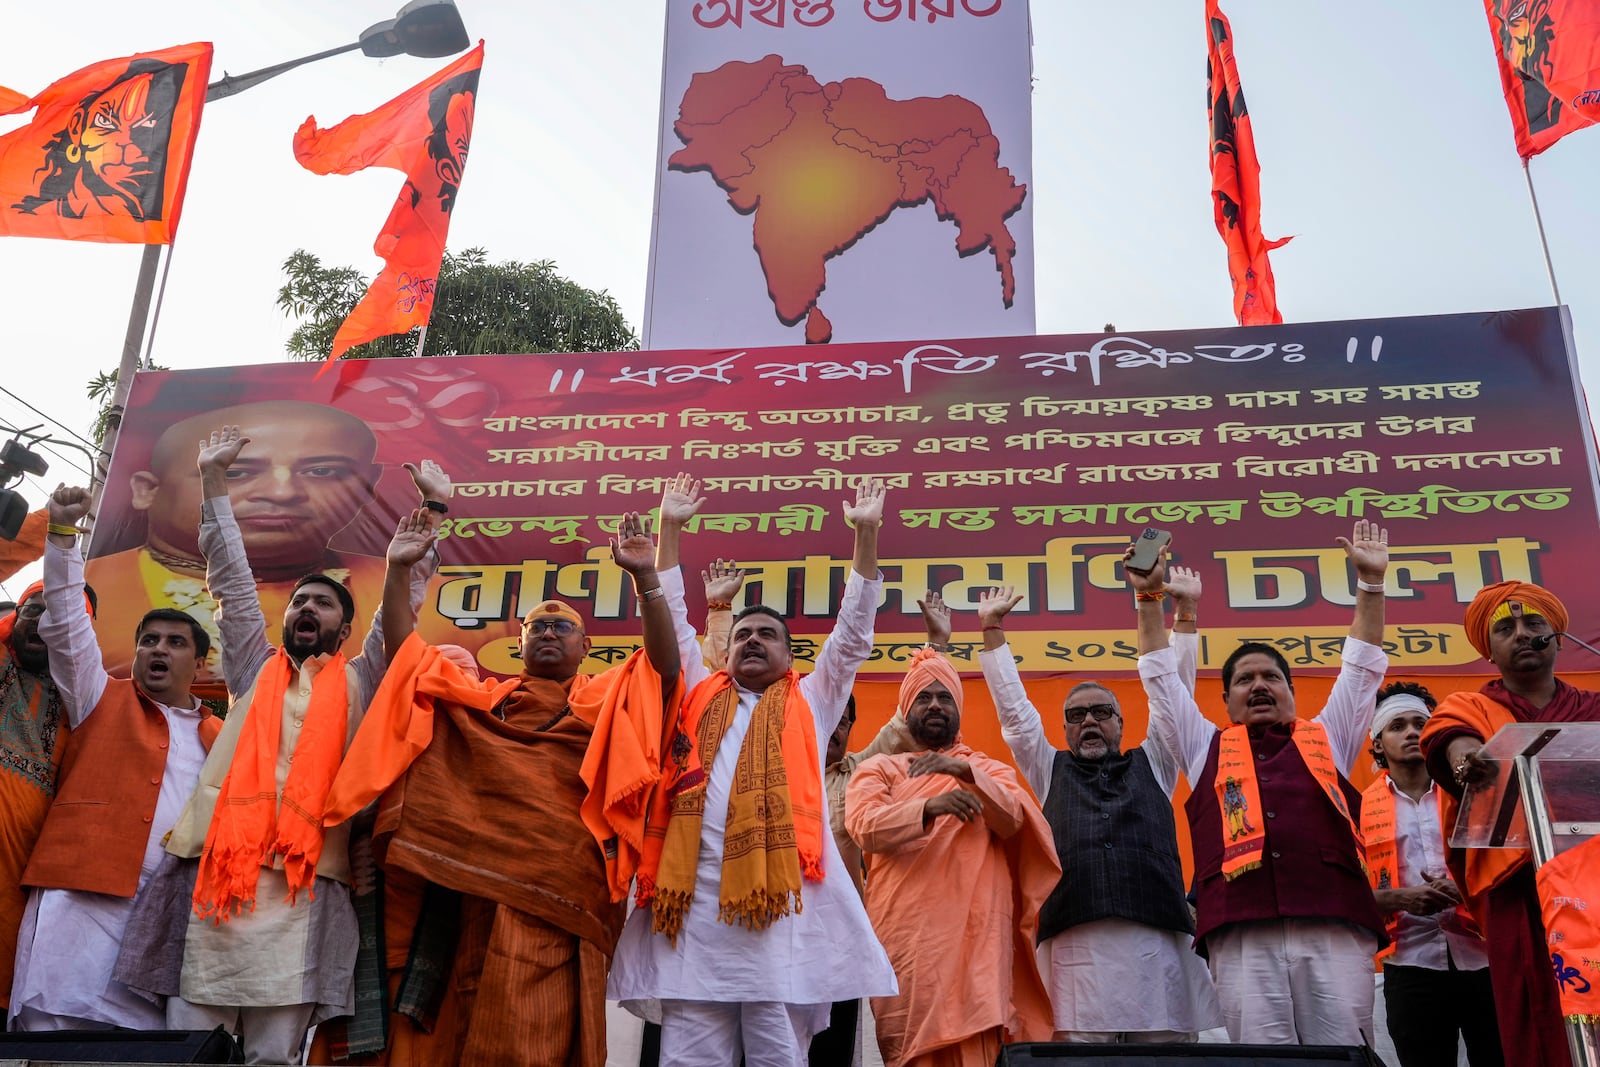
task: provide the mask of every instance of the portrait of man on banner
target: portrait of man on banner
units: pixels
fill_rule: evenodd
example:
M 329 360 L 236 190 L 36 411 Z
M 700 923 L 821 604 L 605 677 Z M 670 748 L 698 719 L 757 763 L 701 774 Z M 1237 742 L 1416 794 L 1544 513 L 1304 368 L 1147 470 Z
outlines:
M 0 108 L 9 113 L 38 108 L 32 123 L 0 139 L 0 233 L 88 240 L 167 243 L 174 233 L 209 69 L 210 45 L 193 45 L 97 64 L 59 81 L 31 100 L 0 89 Z

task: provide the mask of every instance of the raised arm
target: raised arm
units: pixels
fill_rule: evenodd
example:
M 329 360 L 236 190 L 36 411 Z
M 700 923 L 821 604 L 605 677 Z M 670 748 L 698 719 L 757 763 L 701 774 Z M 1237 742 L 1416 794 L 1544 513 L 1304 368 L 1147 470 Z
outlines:
M 1384 589 L 1388 560 L 1387 530 L 1365 519 L 1355 521 L 1350 539 L 1337 538 L 1357 574 L 1356 609 L 1337 677 L 1324 710 L 1316 719 L 1326 730 L 1339 768 L 1349 768 L 1367 748 L 1367 734 L 1377 690 L 1382 686 L 1388 659 L 1382 648 L 1385 600 Z
M 645 527 L 645 521 L 637 512 L 627 512 L 622 516 L 617 535 L 610 541 L 614 562 L 632 577 L 636 596 L 641 606 L 644 651 L 651 665 L 661 679 L 663 701 L 667 699 L 678 682 L 681 669 L 680 650 L 674 634 L 674 625 L 656 568 L 656 545 Z
M 688 618 L 680 554 L 682 533 L 704 504 L 706 498 L 701 495 L 699 482 L 686 473 L 679 473 L 666 482 L 658 511 L 655 565 L 657 578 L 666 594 L 668 613 L 671 622 L 686 690 L 709 676 L 696 639 L 696 632 Z
M 250 439 L 241 435 L 238 426 L 224 426 L 200 441 L 197 463 L 202 483 L 202 512 L 198 545 L 207 562 L 206 585 L 220 607 L 216 617 L 220 641 L 220 660 L 228 692 L 232 697 L 245 693 L 274 651 L 267 636 L 267 622 L 260 606 L 254 577 L 245 553 L 242 535 L 233 515 L 226 488 L 227 471 Z
M 421 506 L 401 518 L 386 554 L 386 571 L 381 603 L 374 616 L 362 654 L 386 665 L 414 629 L 427 582 L 437 568 L 436 541 L 442 518 L 448 511 L 447 501 L 454 495 L 452 482 L 439 465 L 425 458 L 420 464 L 403 463 L 419 494 Z M 381 643 L 375 647 L 373 633 Z
M 1174 602 L 1173 620 L 1170 641 L 1177 658 L 1180 677 L 1191 694 L 1195 691 L 1199 653 L 1199 638 L 1197 622 L 1197 610 L 1202 591 L 1202 583 L 1199 573 L 1193 569 L 1180 566 L 1169 566 L 1165 581 L 1168 595 Z
M 885 490 L 879 479 L 865 478 L 857 490 L 855 505 L 844 503 L 844 517 L 854 528 L 854 550 L 852 570 L 835 624 L 817 656 L 814 670 L 801 681 L 815 714 L 819 736 L 824 737 L 836 727 L 854 683 L 857 670 L 872 652 L 875 618 L 882 586 L 877 571 L 878 528 L 883 522 Z
M 1162 777 L 1172 777 L 1171 767 L 1183 770 L 1193 784 L 1202 770 L 1216 727 L 1202 715 L 1192 694 L 1193 677 L 1184 680 L 1175 651 L 1169 646 L 1161 607 L 1166 595 L 1167 559 L 1165 550 L 1148 572 L 1124 567 L 1125 576 L 1135 595 L 1138 627 L 1139 671 L 1147 698 L 1150 722 L 1148 740 L 1153 750 L 1153 762 L 1169 770 Z
M 701 572 L 706 602 L 705 636 L 701 643 L 702 656 L 708 668 L 713 672 L 725 669 L 733 615 L 733 604 L 742 589 L 747 572 L 735 565 L 734 561 L 718 558 Z
M 1041 715 L 1027 696 L 1003 627 L 1004 618 L 1024 599 L 1010 586 L 999 586 L 979 594 L 977 610 L 985 648 L 979 655 L 980 666 L 1001 722 L 1002 736 L 1028 783 L 1042 803 L 1048 792 L 1057 751 L 1047 738 Z
M 57 532 L 75 527 L 90 510 L 92 499 L 87 489 L 58 485 L 48 501 L 48 531 L 44 563 L 44 612 L 36 627 L 49 652 L 49 670 L 62 698 L 71 727 L 78 728 L 98 703 L 108 680 L 90 617 L 85 607 L 83 560 L 79 551 L 76 534 Z

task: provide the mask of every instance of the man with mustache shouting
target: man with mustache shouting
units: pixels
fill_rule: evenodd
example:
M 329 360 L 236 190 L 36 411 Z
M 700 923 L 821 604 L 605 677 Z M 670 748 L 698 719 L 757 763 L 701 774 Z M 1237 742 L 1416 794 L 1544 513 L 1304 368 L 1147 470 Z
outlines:
M 196 1031 L 222 1025 L 240 1036 L 248 1062 L 296 1062 L 307 1026 L 353 1010 L 353 972 L 359 936 L 350 894 L 349 828 L 322 826 L 329 788 L 386 666 L 380 612 L 375 616 L 362 653 L 347 661 L 340 650 L 350 635 L 355 606 L 349 591 L 326 573 L 309 573 L 295 584 L 282 620 L 281 647 L 273 648 L 227 488 L 227 474 L 251 440 L 230 424 L 201 439 L 198 460 L 203 494 L 200 546 L 207 559 L 207 585 L 221 604 L 222 666 L 232 707 L 201 771 L 199 785 L 165 843 L 170 858 L 154 877 L 164 888 L 134 914 L 115 973 L 135 988 L 167 996 L 167 1025 Z M 390 564 L 428 563 L 411 568 L 413 612 L 435 567 L 431 527 L 403 518 L 387 552 Z M 436 464 L 410 469 L 431 520 L 444 512 L 451 484 Z
M 1164 557 L 1147 572 L 1124 568 L 1136 599 L 1141 675 L 1154 721 L 1163 719 L 1171 725 L 1156 736 L 1193 786 L 1186 804 L 1195 858 L 1197 895 L 1196 950 L 1207 957 L 1229 1035 L 1237 1043 L 1370 1045 L 1373 1003 L 1372 956 L 1388 940 L 1366 874 L 1360 826 L 1361 795 L 1341 773 L 1365 750 L 1372 707 L 1388 663 L 1383 647 L 1384 583 L 1388 562 L 1387 532 L 1366 520 L 1356 521 L 1350 539 L 1338 538 L 1354 573 L 1355 613 L 1327 705 L 1314 719 L 1299 719 L 1289 665 L 1274 646 L 1257 642 L 1241 643 L 1226 659 L 1221 672 L 1230 726 L 1220 729 L 1204 717 L 1182 680 L 1164 628 L 1162 604 L 1169 591 Z

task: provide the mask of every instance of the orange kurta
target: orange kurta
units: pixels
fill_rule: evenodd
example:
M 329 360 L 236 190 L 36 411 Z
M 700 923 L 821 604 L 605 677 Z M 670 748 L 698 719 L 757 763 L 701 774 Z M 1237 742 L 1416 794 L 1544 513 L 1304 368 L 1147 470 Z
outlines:
M 975 780 L 970 786 L 945 773 L 910 777 L 907 769 L 919 753 L 877 756 L 860 765 L 847 790 L 847 828 L 867 854 L 866 906 L 874 928 L 896 971 L 900 994 L 872 1000 L 879 1042 L 887 1067 L 899 1067 L 999 1027 L 1008 1041 L 1048 1041 L 1054 1026 L 1047 992 L 1037 970 L 1033 947 L 1039 908 L 1061 876 L 1048 824 L 1009 766 L 975 752 L 959 741 L 943 754 L 969 763 Z M 958 788 L 967 788 L 984 800 L 985 817 L 964 823 L 951 816 L 938 816 L 925 830 L 921 811 L 929 797 Z
M 348 816 L 382 793 L 375 838 L 398 891 L 386 901 L 390 970 L 405 961 L 394 942 L 407 934 L 400 913 L 417 914 L 416 877 L 463 893 L 459 948 L 435 1034 L 422 1037 L 406 1019 L 393 1018 L 388 1062 L 501 1063 L 535 1055 L 529 1043 L 549 1035 L 574 1062 L 599 1066 L 604 1060 L 604 974 L 625 913 L 620 902 L 641 842 L 644 801 L 660 770 L 661 682 L 641 654 L 606 673 L 558 682 L 528 678 L 503 682 L 472 680 L 414 634 L 400 649 L 340 772 L 329 800 L 330 821 Z

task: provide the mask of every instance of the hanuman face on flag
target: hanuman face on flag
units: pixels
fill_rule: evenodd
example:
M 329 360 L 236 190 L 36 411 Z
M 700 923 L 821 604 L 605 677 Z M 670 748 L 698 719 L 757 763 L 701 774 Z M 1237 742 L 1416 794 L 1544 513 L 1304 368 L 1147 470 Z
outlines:
M 98 215 L 118 215 L 141 221 L 160 220 L 173 115 L 189 67 L 147 59 L 131 61 L 126 71 L 108 86 L 84 97 L 63 127 L 43 147 L 43 163 L 36 172 L 37 191 L 12 206 L 27 214 L 55 214 L 72 219 Z
M 1548 91 L 1547 82 L 1555 69 L 1550 50 L 1556 34 L 1555 23 L 1549 12 L 1550 0 L 1499 0 L 1497 15 L 1501 48 L 1508 66 L 1519 75 L 1529 133 L 1535 133 L 1554 126 L 1559 122 L 1563 102 Z
M 475 99 L 480 71 L 473 68 L 435 88 L 429 96 L 429 118 L 433 128 L 426 141 L 427 153 L 439 184 L 435 195 L 442 213 L 448 214 L 452 211 L 466 163 L 475 107 Z M 413 186 L 413 205 L 420 201 L 421 193 Z

